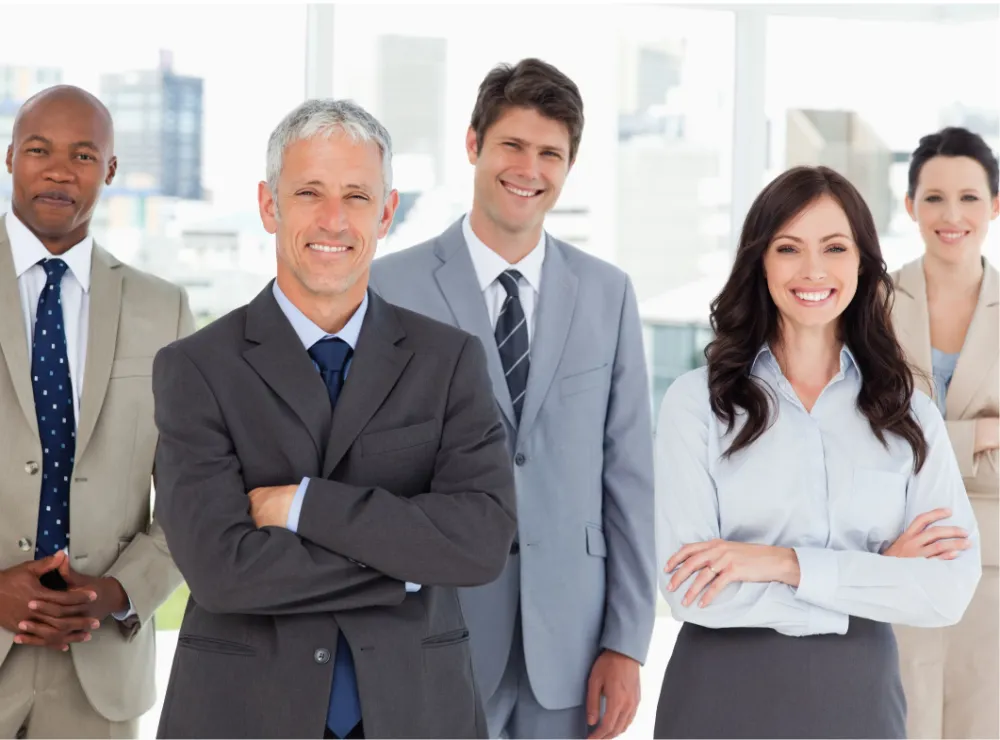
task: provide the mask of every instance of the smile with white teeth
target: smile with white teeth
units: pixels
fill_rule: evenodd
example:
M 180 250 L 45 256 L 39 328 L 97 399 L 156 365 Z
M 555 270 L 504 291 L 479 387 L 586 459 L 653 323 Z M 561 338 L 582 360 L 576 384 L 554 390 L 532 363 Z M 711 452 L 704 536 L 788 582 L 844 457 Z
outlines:
M 940 239 L 946 243 L 954 243 L 961 240 L 968 233 L 965 231 L 936 231 L 937 234 Z
M 793 291 L 794 293 L 799 299 L 810 302 L 819 302 L 827 299 L 831 295 L 832 291 L 831 289 L 824 290 L 826 291 L 812 292 Z
M 336 246 L 315 243 L 307 244 L 307 248 L 317 251 L 327 253 L 340 253 L 350 251 L 350 247 Z
M 502 182 L 505 189 L 513 194 L 526 198 L 531 198 L 541 193 L 541 190 L 528 190 L 515 187 L 506 182 Z

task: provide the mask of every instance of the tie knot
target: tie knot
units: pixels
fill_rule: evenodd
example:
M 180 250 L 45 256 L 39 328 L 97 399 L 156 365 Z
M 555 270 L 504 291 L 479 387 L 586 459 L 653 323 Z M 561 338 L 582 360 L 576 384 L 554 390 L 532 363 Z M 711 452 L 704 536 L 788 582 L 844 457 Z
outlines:
M 342 339 L 335 337 L 328 337 L 315 343 L 308 351 L 313 360 L 318 364 L 321 370 L 332 372 L 341 372 L 352 351 L 351 347 Z
M 57 258 L 53 258 L 40 261 L 40 263 L 47 275 L 47 282 L 51 284 L 58 285 L 66 272 L 68 268 L 67 263 L 61 259 Z
M 502 286 L 510 297 L 515 298 L 519 298 L 519 290 L 518 281 L 522 276 L 520 272 L 516 270 L 505 270 L 498 278 Z

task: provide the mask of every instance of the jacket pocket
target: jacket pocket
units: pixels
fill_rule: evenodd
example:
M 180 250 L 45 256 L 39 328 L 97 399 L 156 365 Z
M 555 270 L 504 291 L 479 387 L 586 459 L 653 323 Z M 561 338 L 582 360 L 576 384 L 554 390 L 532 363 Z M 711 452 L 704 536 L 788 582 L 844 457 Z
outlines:
M 151 376 L 152 373 L 153 357 L 126 357 L 113 360 L 110 378 L 141 377 Z
M 178 645 L 197 651 L 239 656 L 252 656 L 256 655 L 255 649 L 245 644 L 216 638 L 197 635 L 181 635 L 178 639 Z
M 586 529 L 586 546 L 588 554 L 597 557 L 607 557 L 607 551 L 606 540 L 602 528 L 596 525 L 587 524 Z
M 410 448 L 437 441 L 439 437 L 437 420 L 433 419 L 405 427 L 363 434 L 360 438 L 362 456 L 376 455 Z
M 606 363 L 597 367 L 561 378 L 560 383 L 560 391 L 563 398 L 574 395 L 598 386 L 602 385 L 608 376 L 608 364 Z
M 422 646 L 426 648 L 432 648 L 443 647 L 452 645 L 467 641 L 469 638 L 469 629 L 463 628 L 443 633 L 426 638 L 422 640 Z

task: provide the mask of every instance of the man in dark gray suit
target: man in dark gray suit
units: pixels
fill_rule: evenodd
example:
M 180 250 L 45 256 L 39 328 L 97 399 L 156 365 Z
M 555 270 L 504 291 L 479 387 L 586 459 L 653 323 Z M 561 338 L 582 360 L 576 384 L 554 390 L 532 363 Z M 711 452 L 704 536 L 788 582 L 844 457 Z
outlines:
M 268 145 L 267 181 L 258 186 L 261 220 L 277 241 L 277 279 L 249 304 L 157 354 L 153 380 L 159 432 L 156 509 L 172 553 L 193 594 L 182 626 L 159 728 L 160 737 L 484 737 L 486 726 L 473 680 L 468 636 L 455 587 L 485 584 L 497 578 L 505 564 L 516 526 L 512 473 L 481 343 L 469 334 L 391 305 L 367 290 L 369 267 L 378 239 L 387 233 L 399 198 L 391 186 L 391 146 L 388 134 L 376 120 L 353 103 L 326 100 L 304 102 L 277 127 Z
M 583 106 L 576 84 L 549 64 L 531 59 L 492 70 L 481 86 L 465 144 L 476 169 L 472 211 L 433 240 L 374 261 L 371 287 L 389 301 L 477 334 L 486 348 L 495 399 L 503 413 L 516 479 L 519 539 L 500 580 L 459 594 L 470 629 L 475 676 L 486 705 L 490 735 L 520 738 L 584 737 L 593 724 L 592 738 L 611 738 L 623 732 L 634 718 L 639 698 L 639 668 L 647 653 L 655 616 L 654 496 L 650 399 L 636 298 L 627 274 L 543 232 L 544 215 L 555 203 L 578 150 L 583 126 Z

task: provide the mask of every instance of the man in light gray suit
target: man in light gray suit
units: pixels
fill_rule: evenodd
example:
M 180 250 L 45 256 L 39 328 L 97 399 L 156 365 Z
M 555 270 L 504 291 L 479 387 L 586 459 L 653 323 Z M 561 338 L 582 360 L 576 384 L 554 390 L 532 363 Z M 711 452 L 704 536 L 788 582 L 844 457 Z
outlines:
M 583 127 L 582 101 L 574 83 L 551 65 L 530 59 L 492 70 L 481 85 L 466 142 L 470 162 L 475 165 L 475 193 L 471 212 L 435 239 L 374 261 L 371 286 L 389 301 L 477 334 L 486 348 L 494 394 L 504 419 L 517 489 L 518 533 L 504 572 L 494 584 L 460 591 L 462 606 L 471 633 L 474 673 L 485 704 L 491 737 L 582 737 L 600 721 L 590 737 L 611 738 L 625 730 L 634 718 L 639 698 L 639 668 L 647 653 L 655 615 L 652 442 L 648 387 L 637 306 L 631 283 L 623 272 L 543 233 L 544 215 L 555 203 L 576 154 Z

